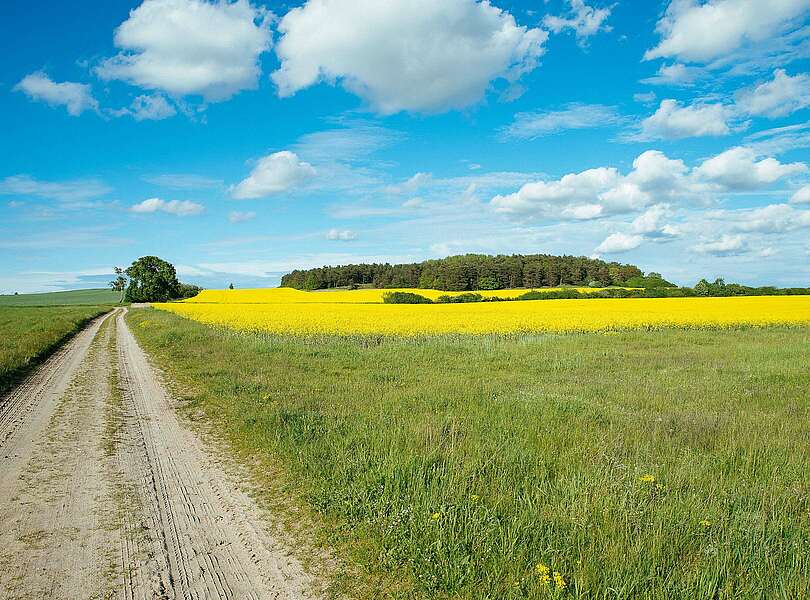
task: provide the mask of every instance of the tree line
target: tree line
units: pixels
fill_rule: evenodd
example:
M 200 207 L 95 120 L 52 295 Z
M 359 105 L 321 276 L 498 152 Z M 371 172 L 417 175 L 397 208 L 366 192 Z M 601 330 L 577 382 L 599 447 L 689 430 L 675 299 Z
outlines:
M 498 255 L 466 254 L 416 263 L 400 264 L 379 263 L 330 266 L 305 270 L 295 270 L 281 277 L 281 287 L 310 290 L 371 285 L 376 288 L 416 288 L 452 291 L 491 290 L 515 288 L 552 287 L 563 285 L 597 287 L 620 286 L 635 278 L 643 278 L 644 274 L 637 266 L 582 257 L 539 254 L 531 255 Z

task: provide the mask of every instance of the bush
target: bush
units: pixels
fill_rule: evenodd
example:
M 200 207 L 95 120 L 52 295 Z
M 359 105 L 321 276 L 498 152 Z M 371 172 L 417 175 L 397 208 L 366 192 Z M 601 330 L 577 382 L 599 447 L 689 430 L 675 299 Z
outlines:
M 486 299 L 481 295 L 476 293 L 469 293 L 469 292 L 453 296 L 449 295 L 442 295 L 437 300 L 438 303 L 462 303 L 481 302 Z
M 391 292 L 383 295 L 383 302 L 389 304 L 429 304 L 434 303 L 429 298 L 410 292 Z

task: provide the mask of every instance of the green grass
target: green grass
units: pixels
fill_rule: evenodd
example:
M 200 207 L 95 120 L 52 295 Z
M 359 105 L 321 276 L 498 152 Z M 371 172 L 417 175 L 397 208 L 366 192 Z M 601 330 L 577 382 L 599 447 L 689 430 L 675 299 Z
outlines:
M 92 318 L 108 310 L 108 308 L 95 306 L 35 307 L 10 307 L 0 306 L 0 382 L 0 393 L 6 390 L 31 368 L 45 358 L 57 348 L 68 338 L 83 327 Z
M 67 305 L 114 305 L 119 303 L 120 293 L 108 289 L 87 289 L 71 291 L 12 295 L 0 295 L 0 306 L 44 306 Z
M 128 317 L 138 338 L 185 391 L 188 412 L 218 432 L 282 507 L 288 494 L 312 515 L 312 525 L 352 568 L 341 584 L 359 597 L 448 598 L 598 598 L 602 599 L 805 598 L 810 590 L 810 328 L 786 328 L 512 337 L 443 337 L 415 340 L 360 338 L 303 339 L 222 331 L 155 310 L 137 310 Z M 543 585 L 533 569 L 539 562 L 564 575 L 569 587 L 560 593 Z

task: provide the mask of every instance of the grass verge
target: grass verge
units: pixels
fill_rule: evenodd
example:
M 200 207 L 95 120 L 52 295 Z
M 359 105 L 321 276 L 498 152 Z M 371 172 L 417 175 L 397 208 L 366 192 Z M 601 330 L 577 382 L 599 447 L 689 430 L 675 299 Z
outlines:
M 11 387 L 34 366 L 40 363 L 95 317 L 109 310 L 107 307 L 95 306 L 13 307 L 0 307 L 0 373 L 0 394 Z
M 161 311 L 133 310 L 127 317 L 140 342 L 187 393 L 187 409 L 217 430 L 270 494 L 300 502 L 305 517 L 355 570 L 340 585 L 353 596 L 411 598 L 803 598 L 810 592 L 810 423 L 808 412 L 810 328 L 776 328 L 717 331 L 666 331 L 512 337 L 362 338 L 299 338 L 235 332 L 203 325 Z

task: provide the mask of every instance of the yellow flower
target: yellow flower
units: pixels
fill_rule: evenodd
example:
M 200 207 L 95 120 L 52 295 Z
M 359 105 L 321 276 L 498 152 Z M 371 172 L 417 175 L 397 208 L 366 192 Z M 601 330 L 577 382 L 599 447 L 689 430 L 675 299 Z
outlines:
M 567 584 L 565 580 L 562 575 L 558 572 L 554 572 L 554 581 L 557 588 L 561 590 L 565 588 Z
M 474 503 L 480 499 L 480 496 L 476 494 L 472 494 L 470 498 Z
M 541 576 L 546 575 L 548 575 L 550 571 L 549 567 L 542 563 L 539 563 L 535 565 L 535 569 L 534 569 L 536 574 Z
M 544 574 L 544 575 L 539 576 L 539 582 L 543 585 L 547 585 L 551 582 L 551 578 L 548 574 Z
M 709 521 L 705 519 L 704 519 L 699 522 L 699 523 L 703 528 L 707 528 L 711 527 L 712 523 Z
M 656 480 L 654 476 L 650 474 L 644 474 L 646 475 L 642 475 L 639 479 L 641 482 L 648 483 L 654 483 Z
M 431 515 L 431 519 L 434 521 L 438 521 L 441 517 L 441 513 L 437 512 L 435 512 Z

